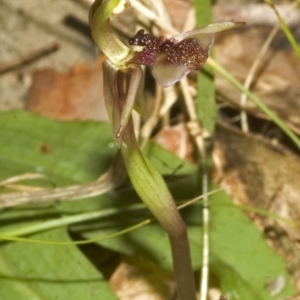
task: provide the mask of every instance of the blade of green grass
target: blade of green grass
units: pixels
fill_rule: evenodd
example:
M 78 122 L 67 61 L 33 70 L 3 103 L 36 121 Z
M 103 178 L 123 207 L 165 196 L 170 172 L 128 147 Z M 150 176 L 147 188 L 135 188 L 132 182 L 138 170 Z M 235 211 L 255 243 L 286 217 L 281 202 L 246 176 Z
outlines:
M 261 99 L 252 93 L 252 92 L 247 89 L 235 78 L 225 69 L 221 66 L 215 61 L 213 59 L 209 58 L 207 62 L 211 67 L 219 73 L 241 92 L 245 93 L 250 100 L 263 112 L 290 138 L 299 149 L 300 151 L 300 140 L 298 136 L 292 131 L 288 128 L 286 124 L 271 110 L 260 100 Z
M 265 4 L 266 2 L 274 11 L 278 19 L 280 26 L 282 30 L 286 36 L 295 53 L 300 60 L 300 48 L 297 41 L 284 20 L 281 16 L 276 8 L 276 6 L 274 5 L 272 0 L 265 0 Z M 295 10 L 295 7 L 294 8 Z
M 211 135 L 214 131 L 216 119 L 216 112 L 217 114 L 215 99 L 215 94 L 214 81 L 212 69 L 208 66 L 204 65 L 203 69 L 197 73 L 197 100 L 196 104 L 198 117 L 203 129 L 208 131 Z M 212 5 L 211 0 L 205 0 L 201 1 L 196 1 L 195 3 L 196 15 L 197 27 L 202 27 L 206 25 L 211 23 L 212 19 L 211 6 Z M 213 55 L 213 47 L 210 52 L 210 55 Z
M 91 300 L 98 299 L 117 300 L 116 296 L 112 292 L 108 283 L 94 266 L 85 258 L 77 247 L 73 245 L 64 248 L 63 251 L 52 245 L 39 245 L 32 243 L 27 243 L 17 242 L 11 243 L 7 242 L 0 245 L 0 277 L 1 285 L 0 290 L 1 300 L 23 299 L 38 300 L 63 300 L 71 298 L 81 300 Z M 33 238 L 49 240 L 71 240 L 65 227 L 58 229 L 34 235 Z
M 214 73 L 209 66 L 205 66 L 201 71 L 197 73 L 197 98 L 196 107 L 198 119 L 201 125 L 203 130 L 207 132 L 212 136 L 215 130 L 216 115 L 217 113 L 215 98 L 214 78 L 210 75 Z M 209 225 L 210 214 L 208 206 L 209 204 L 209 197 L 204 197 L 202 215 L 203 219 L 202 252 L 202 262 L 200 284 L 200 292 L 199 299 L 204 300 L 208 297 L 209 276 L 210 246 L 210 223 Z M 201 194 L 207 194 L 210 190 L 210 181 L 211 179 L 209 175 L 212 167 L 212 158 L 211 160 L 212 152 L 212 142 L 211 138 L 203 139 L 203 144 L 202 157 L 199 157 L 199 175 L 201 183 Z M 202 27 L 212 22 L 212 0 L 204 0 L 202 1 L 195 1 L 197 27 Z M 213 47 L 210 52 L 210 55 L 213 55 Z M 210 69 L 208 73 L 207 68 Z

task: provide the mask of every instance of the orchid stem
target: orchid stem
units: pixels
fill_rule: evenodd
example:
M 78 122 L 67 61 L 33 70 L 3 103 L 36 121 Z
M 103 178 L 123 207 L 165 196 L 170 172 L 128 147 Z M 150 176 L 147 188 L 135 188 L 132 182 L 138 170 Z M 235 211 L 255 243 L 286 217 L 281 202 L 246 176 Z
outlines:
M 185 224 L 167 187 L 162 177 L 154 168 L 150 162 L 141 152 L 136 143 L 131 118 L 123 133 L 123 142 L 121 149 L 128 175 L 137 193 L 150 210 L 167 233 L 169 238 L 171 247 L 176 287 L 179 300 L 196 300 L 196 291 L 190 253 L 187 229 Z
M 186 299 L 196 300 L 196 292 L 193 273 L 191 273 L 192 268 L 190 254 L 187 232 L 186 226 L 182 220 L 181 223 L 181 237 L 173 236 L 169 235 L 170 245 L 171 245 L 173 261 L 174 273 L 177 290 L 177 298 L 181 300 L 188 300 Z

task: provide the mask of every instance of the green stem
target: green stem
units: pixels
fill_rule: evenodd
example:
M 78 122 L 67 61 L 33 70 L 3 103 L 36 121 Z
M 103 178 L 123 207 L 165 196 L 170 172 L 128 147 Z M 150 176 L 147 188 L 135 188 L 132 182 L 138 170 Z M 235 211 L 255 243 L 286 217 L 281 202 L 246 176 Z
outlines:
M 196 300 L 196 292 L 193 273 L 191 273 L 192 268 L 190 254 L 189 244 L 188 240 L 187 231 L 184 227 L 180 236 L 173 236 L 169 235 L 169 237 L 172 253 L 174 272 L 175 279 L 177 290 L 177 298 L 181 300 Z M 182 222 L 182 227 L 186 225 Z
M 172 254 L 175 280 L 178 294 L 178 299 L 183 300 L 196 300 L 196 292 L 192 268 L 187 230 L 186 226 L 179 212 L 166 184 L 161 176 L 146 157 L 144 157 L 137 145 L 134 134 L 132 120 L 131 117 L 123 133 L 123 141 L 121 149 L 128 175 L 137 193 L 156 218 L 161 225 L 167 232 L 170 242 Z
M 293 35 L 291 31 L 286 23 L 279 13 L 274 4 L 272 0 L 265 0 L 265 4 L 266 2 L 274 11 L 278 19 L 280 26 L 282 30 L 286 36 L 290 44 L 298 58 L 299 60 L 300 58 L 300 49 L 299 45 L 297 41 Z M 296 7 L 293 7 L 293 9 L 296 9 Z
M 202 235 L 202 263 L 200 283 L 200 291 L 199 300 L 206 300 L 208 297 L 210 252 L 210 221 L 209 198 L 207 194 L 210 188 L 212 163 L 212 149 L 213 143 L 212 139 L 215 129 L 217 111 L 215 99 L 215 88 L 213 75 L 213 71 L 205 72 L 203 70 L 197 74 L 197 87 L 198 93 L 196 105 L 198 119 L 204 130 L 210 133 L 210 137 L 203 140 L 203 147 L 199 161 L 199 172 L 201 192 L 204 196 L 203 200 L 202 219 L 203 228 Z M 211 0 L 203 0 L 195 3 L 197 24 L 197 27 L 201 27 L 212 22 L 212 5 Z M 213 55 L 213 49 L 211 49 L 210 55 Z M 208 69 L 206 65 L 204 69 Z

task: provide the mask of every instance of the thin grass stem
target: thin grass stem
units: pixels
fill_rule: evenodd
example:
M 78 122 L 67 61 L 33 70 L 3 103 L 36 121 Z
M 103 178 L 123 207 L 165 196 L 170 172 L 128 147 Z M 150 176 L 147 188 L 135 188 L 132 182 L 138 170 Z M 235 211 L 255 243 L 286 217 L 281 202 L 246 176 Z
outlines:
M 239 90 L 247 95 L 248 98 L 263 112 L 290 138 L 299 149 L 300 151 L 300 140 L 298 136 L 288 128 L 286 124 L 272 111 L 256 96 L 251 92 L 249 90 L 245 89 L 243 85 L 235 78 L 221 66 L 215 62 L 212 58 L 208 58 L 207 63 L 215 70 L 219 73 L 226 79 L 234 86 Z
M 249 89 L 259 66 L 270 45 L 276 34 L 280 26 L 277 24 L 272 30 L 256 58 L 249 71 L 245 81 L 244 84 L 245 89 Z M 241 106 L 241 111 L 240 115 L 241 121 L 241 127 L 244 132 L 248 132 L 249 128 L 247 118 L 247 114 L 245 110 L 245 108 L 247 101 L 247 95 L 244 93 L 242 93 L 240 102 Z

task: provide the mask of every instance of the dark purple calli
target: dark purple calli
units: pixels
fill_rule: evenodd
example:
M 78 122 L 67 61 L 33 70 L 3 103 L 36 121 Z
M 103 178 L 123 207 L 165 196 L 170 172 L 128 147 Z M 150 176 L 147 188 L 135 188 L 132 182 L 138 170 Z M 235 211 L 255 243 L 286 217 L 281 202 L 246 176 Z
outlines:
M 141 46 L 144 48 L 140 51 L 135 51 L 133 58 L 128 61 L 127 64 L 140 64 L 147 65 L 152 67 L 152 74 L 156 81 L 164 87 L 170 86 L 180 80 L 183 76 L 187 75 L 190 71 L 199 70 L 206 61 L 209 55 L 209 52 L 214 40 L 214 33 L 241 25 L 243 23 L 224 22 L 226 23 L 219 23 L 211 24 L 205 27 L 185 32 L 168 39 L 163 37 L 155 37 L 144 33 L 144 30 L 139 30 L 133 38 L 129 39 L 129 44 L 135 46 Z

